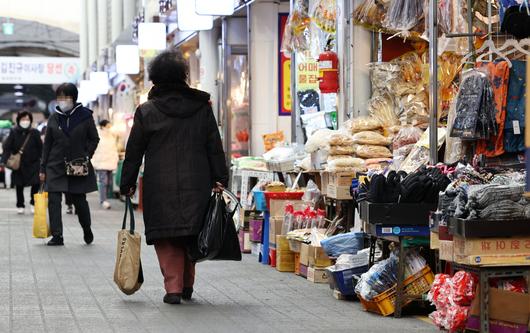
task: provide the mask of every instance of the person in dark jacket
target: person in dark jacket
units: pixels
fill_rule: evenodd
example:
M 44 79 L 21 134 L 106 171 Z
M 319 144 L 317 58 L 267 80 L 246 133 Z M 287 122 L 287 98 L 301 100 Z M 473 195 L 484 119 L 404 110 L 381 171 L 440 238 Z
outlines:
M 50 222 L 50 226 L 53 238 L 47 244 L 51 246 L 64 245 L 61 208 L 62 193 L 69 193 L 84 233 L 84 239 L 87 244 L 92 243 L 93 237 L 89 205 L 86 199 L 86 193 L 97 191 L 97 184 L 94 170 L 89 161 L 97 147 L 99 139 L 92 111 L 77 103 L 78 92 L 76 86 L 70 83 L 63 83 L 56 90 L 58 105 L 55 112 L 49 117 L 44 143 L 41 168 L 41 181 L 45 181 L 48 194 L 48 207 Z M 66 171 L 66 164 L 75 160 L 82 161 L 88 164 L 88 176 L 67 176 Z
M 24 187 L 31 187 L 31 197 L 30 202 L 32 214 L 34 211 L 34 194 L 38 192 L 39 186 L 39 168 L 42 151 L 42 144 L 38 131 L 32 128 L 33 117 L 30 112 L 24 111 L 18 114 L 16 120 L 17 126 L 13 129 L 3 145 L 3 163 L 5 164 L 11 155 L 17 153 L 23 148 L 20 167 L 18 170 L 13 170 L 13 179 L 16 190 L 18 214 L 24 214 L 25 208 Z
M 166 292 L 164 303 L 179 304 L 182 299 L 189 300 L 192 296 L 195 272 L 195 264 L 188 259 L 186 247 L 189 242 L 195 241 L 203 223 L 212 189 L 219 191 L 228 184 L 228 171 L 219 130 L 209 100 L 209 94 L 191 88 L 186 84 L 187 74 L 187 66 L 181 55 L 175 52 L 167 51 L 157 56 L 149 66 L 149 77 L 154 85 L 148 96 L 148 101 L 137 108 L 134 117 L 134 124 L 127 144 L 122 173 L 120 191 L 126 195 L 134 194 L 140 167 L 145 155 L 143 179 L 143 211 L 146 241 L 149 246 L 154 244 L 163 276 Z

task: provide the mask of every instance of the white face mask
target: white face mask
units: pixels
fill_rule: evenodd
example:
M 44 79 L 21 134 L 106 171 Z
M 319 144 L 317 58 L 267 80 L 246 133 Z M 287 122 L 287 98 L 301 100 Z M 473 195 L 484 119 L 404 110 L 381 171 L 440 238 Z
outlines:
M 28 129 L 30 127 L 31 123 L 31 121 L 29 120 L 21 120 L 19 124 L 20 124 L 20 127 L 24 129 Z
M 73 107 L 73 103 L 70 101 L 58 101 L 57 103 L 61 111 L 70 111 Z

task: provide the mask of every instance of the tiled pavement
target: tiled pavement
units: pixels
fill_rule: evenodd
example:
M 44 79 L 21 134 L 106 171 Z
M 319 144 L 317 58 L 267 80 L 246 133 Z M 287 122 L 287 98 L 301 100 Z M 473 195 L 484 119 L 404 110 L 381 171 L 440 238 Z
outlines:
M 95 241 L 90 247 L 83 244 L 81 229 L 73 216 L 64 217 L 65 247 L 57 248 L 46 247 L 44 240 L 33 239 L 31 235 L 32 215 L 18 216 L 14 208 L 15 191 L 1 189 L 0 194 L 0 332 L 195 332 L 432 332 L 437 331 L 433 326 L 414 318 L 383 318 L 363 312 L 359 303 L 334 300 L 328 285 L 315 285 L 290 273 L 281 273 L 257 263 L 254 257 L 245 254 L 242 262 L 207 262 L 198 265 L 195 299 L 190 303 L 174 306 L 163 304 L 161 300 L 164 294 L 161 276 L 153 248 L 144 245 L 141 252 L 146 283 L 139 292 L 131 296 L 125 296 L 114 285 L 112 278 L 115 255 L 116 230 L 120 227 L 123 205 L 115 200 L 112 211 L 102 211 L 95 203 L 96 195 L 90 195 Z M 141 215 L 137 213 L 139 229 L 143 230 Z

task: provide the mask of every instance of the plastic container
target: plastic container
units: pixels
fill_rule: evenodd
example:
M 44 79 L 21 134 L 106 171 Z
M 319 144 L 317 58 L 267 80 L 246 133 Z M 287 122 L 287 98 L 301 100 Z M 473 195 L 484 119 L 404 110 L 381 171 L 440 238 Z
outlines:
M 364 299 L 358 295 L 359 298 L 363 307 L 366 311 L 376 313 L 385 316 L 389 316 L 395 312 L 396 291 L 397 285 L 394 285 L 393 287 L 375 297 L 370 301 Z M 407 278 L 404 282 L 404 294 L 410 296 L 421 295 L 426 293 L 429 291 L 434 280 L 434 275 L 429 266 L 427 266 L 419 272 Z M 402 306 L 404 306 L 414 301 L 409 299 L 403 301 Z
M 266 199 L 265 192 L 261 191 L 253 191 L 254 200 L 256 208 L 256 210 L 261 211 L 268 211 L 268 207 L 267 203 L 268 201 Z
M 326 252 L 330 257 L 337 257 L 343 254 L 358 254 L 356 253 L 364 248 L 364 243 L 365 233 L 361 232 L 351 232 L 347 233 L 340 234 L 321 240 L 321 245 Z
M 360 275 L 367 272 L 370 266 L 366 265 L 359 267 L 346 269 L 344 270 L 333 271 L 328 269 L 329 280 L 330 288 L 340 290 L 341 294 L 349 296 L 355 295 L 355 287 L 354 282 L 353 275 Z
M 266 204 L 266 205 L 270 210 L 270 200 L 301 200 L 304 194 L 304 192 L 265 192 Z

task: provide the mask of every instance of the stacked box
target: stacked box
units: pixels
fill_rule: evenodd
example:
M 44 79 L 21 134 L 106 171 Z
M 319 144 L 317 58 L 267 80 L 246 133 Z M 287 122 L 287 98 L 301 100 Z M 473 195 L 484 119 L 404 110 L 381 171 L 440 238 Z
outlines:
M 317 283 L 328 283 L 328 274 L 327 270 L 322 268 L 308 267 L 307 272 L 307 278 L 310 282 Z
M 354 173 L 340 174 L 331 173 L 329 176 L 329 180 L 327 188 L 327 197 L 340 200 L 351 200 L 352 198 L 350 191 L 352 181 L 356 176 Z
M 281 272 L 295 272 L 295 253 L 289 250 L 289 243 L 285 236 L 279 235 L 276 238 L 276 269 Z

